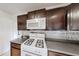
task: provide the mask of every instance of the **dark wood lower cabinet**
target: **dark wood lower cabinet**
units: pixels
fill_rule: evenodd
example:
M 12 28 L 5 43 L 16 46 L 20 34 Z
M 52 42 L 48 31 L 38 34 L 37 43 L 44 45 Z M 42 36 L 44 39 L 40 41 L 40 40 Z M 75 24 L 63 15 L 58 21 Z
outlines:
M 20 50 L 13 47 L 11 49 L 11 56 L 20 56 Z
M 62 53 L 51 51 L 49 49 L 48 54 L 48 56 L 71 56 L 63 53 Z
M 11 56 L 21 56 L 21 48 L 20 44 L 12 43 L 11 41 Z

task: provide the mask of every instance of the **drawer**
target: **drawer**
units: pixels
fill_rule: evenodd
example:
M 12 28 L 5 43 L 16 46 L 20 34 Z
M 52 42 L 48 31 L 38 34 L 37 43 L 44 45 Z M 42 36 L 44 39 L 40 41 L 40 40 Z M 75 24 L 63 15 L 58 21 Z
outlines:
M 48 51 L 48 56 L 72 56 L 70 55 L 66 54 L 53 51 Z
M 15 48 L 21 49 L 21 45 L 16 43 L 11 43 L 11 46 Z

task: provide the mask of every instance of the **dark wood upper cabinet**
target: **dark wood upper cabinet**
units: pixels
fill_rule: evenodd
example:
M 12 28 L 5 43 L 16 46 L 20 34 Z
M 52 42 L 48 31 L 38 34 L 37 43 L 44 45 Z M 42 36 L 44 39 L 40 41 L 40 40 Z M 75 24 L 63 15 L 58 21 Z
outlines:
M 29 12 L 28 13 L 28 19 L 31 19 L 44 17 L 46 16 L 46 10 L 44 9 L 40 9 L 38 10 L 33 11 Z
M 31 11 L 33 12 L 28 12 L 28 19 L 34 19 L 35 17 L 35 11 Z
M 35 18 L 39 18 L 46 17 L 46 29 L 49 30 L 66 30 L 67 28 L 67 21 L 66 17 L 67 19 L 66 15 L 67 17 L 66 12 L 66 7 L 62 7 L 58 8 L 48 10 L 42 9 L 41 9 L 29 12 L 28 13 L 27 15 L 21 15 L 17 17 L 18 19 L 18 30 L 26 30 L 26 20 L 34 19 Z
M 67 25 L 66 16 L 66 8 L 65 7 L 61 7 L 59 8 L 48 10 L 47 11 L 47 15 L 46 20 L 47 18 L 47 30 L 66 30 L 67 28 L 66 23 Z
M 39 18 L 46 17 L 46 10 L 44 9 L 39 9 L 41 10 L 37 10 L 35 13 L 35 18 Z
M 18 24 L 17 28 L 18 26 L 18 30 L 26 30 L 26 21 L 28 18 L 27 14 L 25 15 L 23 15 L 17 16 L 17 26 Z
M 68 27 L 67 25 L 68 29 L 68 30 L 77 31 L 79 30 L 79 3 L 72 3 L 72 4 L 68 6 L 67 16 L 68 22 Z

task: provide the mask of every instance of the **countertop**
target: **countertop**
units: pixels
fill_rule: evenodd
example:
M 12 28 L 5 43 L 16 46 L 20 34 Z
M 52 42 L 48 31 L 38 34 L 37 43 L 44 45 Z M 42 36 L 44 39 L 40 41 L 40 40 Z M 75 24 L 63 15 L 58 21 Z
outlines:
M 66 54 L 70 55 L 74 55 L 78 56 L 79 54 L 79 44 L 74 44 L 63 42 L 52 41 L 48 41 L 47 39 L 46 43 L 48 50 L 54 51 L 57 52 Z M 22 39 L 18 38 L 17 39 L 10 41 L 14 43 L 22 44 L 26 39 Z
M 46 41 L 48 50 L 54 51 L 67 54 L 69 55 L 78 56 L 79 54 L 79 44 L 75 44 L 62 42 L 50 41 Z
M 26 40 L 28 39 L 24 39 L 18 38 L 16 39 L 9 42 L 11 42 L 19 44 L 21 44 Z

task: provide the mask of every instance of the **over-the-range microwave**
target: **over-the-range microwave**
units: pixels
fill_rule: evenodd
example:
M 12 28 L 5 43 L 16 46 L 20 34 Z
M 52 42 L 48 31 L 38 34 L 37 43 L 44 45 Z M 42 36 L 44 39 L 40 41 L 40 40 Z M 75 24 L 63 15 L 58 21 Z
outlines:
M 46 29 L 46 18 L 35 18 L 37 19 L 32 19 L 26 20 L 26 28 L 29 29 Z

